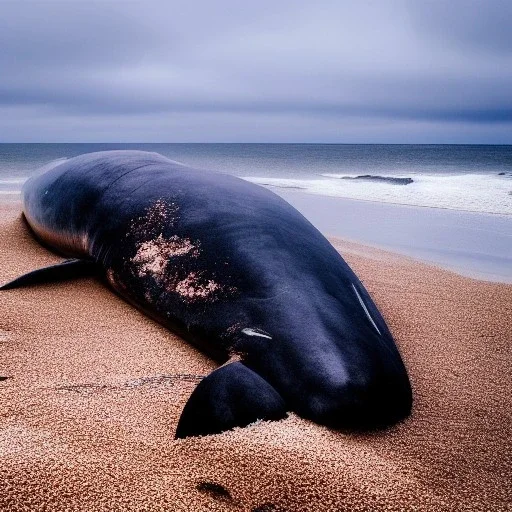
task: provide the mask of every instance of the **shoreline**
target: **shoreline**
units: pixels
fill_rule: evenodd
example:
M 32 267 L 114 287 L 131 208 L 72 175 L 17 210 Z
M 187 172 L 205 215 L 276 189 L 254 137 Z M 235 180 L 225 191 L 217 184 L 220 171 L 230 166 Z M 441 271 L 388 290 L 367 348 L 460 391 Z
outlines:
M 331 241 L 358 275 L 383 314 L 401 352 L 413 386 L 414 400 L 412 417 L 388 430 L 364 434 L 336 432 L 291 415 L 285 421 L 259 423 L 219 435 L 175 441 L 173 436 L 182 408 L 199 379 L 217 367 L 215 363 L 119 298 L 96 279 L 88 278 L 1 292 L 0 375 L 10 377 L 0 382 L 0 471 L 5 490 L 0 496 L 0 509 L 105 510 L 139 510 L 145 507 L 178 511 L 349 510 L 505 510 L 510 504 L 509 484 L 512 472 L 503 455 L 509 452 L 512 435 L 512 357 L 510 343 L 512 289 L 510 285 L 468 279 L 400 255 L 331 237 Z M 0 281 L 62 259 L 37 244 L 21 221 L 19 205 L 0 203 Z

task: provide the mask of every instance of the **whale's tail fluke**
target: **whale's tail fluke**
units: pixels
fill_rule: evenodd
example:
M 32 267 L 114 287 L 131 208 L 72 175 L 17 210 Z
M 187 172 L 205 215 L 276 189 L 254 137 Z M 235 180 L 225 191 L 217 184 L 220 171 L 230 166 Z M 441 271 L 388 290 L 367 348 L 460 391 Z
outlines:
M 98 268 L 94 262 L 88 260 L 74 259 L 70 259 L 58 264 L 49 266 L 29 272 L 1 286 L 0 290 L 5 290 L 22 287 L 58 281 L 62 281 L 97 274 Z
M 176 438 L 216 434 L 238 427 L 244 427 L 259 420 L 279 420 L 287 417 L 286 407 L 282 398 L 276 390 L 260 376 L 251 370 L 241 362 L 233 362 L 221 367 L 202 380 L 192 394 L 185 406 L 178 424 L 176 432 Z

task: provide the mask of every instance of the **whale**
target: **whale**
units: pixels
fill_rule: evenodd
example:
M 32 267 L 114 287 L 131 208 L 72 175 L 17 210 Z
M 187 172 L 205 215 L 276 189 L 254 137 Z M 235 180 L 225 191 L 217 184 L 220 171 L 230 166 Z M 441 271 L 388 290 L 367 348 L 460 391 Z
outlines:
M 2 286 L 5 290 L 87 275 L 98 275 L 116 294 L 215 360 L 219 367 L 200 381 L 185 405 L 174 434 L 178 438 L 215 434 L 260 421 L 280 420 L 291 413 L 331 429 L 354 431 L 387 428 L 410 415 L 413 400 L 411 386 L 405 365 L 386 322 L 360 280 L 330 242 L 298 211 L 271 190 L 228 174 L 192 168 L 153 152 L 120 150 L 85 154 L 59 162 L 56 166 L 30 178 L 22 189 L 23 215 L 33 235 L 41 244 L 67 259 L 61 263 L 30 272 Z

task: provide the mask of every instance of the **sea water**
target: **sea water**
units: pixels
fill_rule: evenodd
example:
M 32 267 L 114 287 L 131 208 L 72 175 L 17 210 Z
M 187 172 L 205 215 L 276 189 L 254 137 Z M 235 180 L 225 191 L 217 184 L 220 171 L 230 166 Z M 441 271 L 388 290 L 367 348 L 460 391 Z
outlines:
M 512 215 L 512 146 L 470 145 L 349 145 L 327 144 L 0 144 L 0 194 L 16 194 L 25 180 L 39 168 L 52 162 L 66 159 L 83 153 L 113 149 L 139 149 L 158 152 L 170 158 L 194 167 L 232 174 L 273 189 L 301 190 L 309 194 L 400 204 Z
M 231 174 L 264 186 L 285 197 L 323 232 L 394 250 L 448 267 L 466 274 L 501 281 L 512 281 L 512 145 L 385 145 L 297 144 L 56 144 L 0 144 L 0 197 L 17 197 L 26 178 L 46 166 L 51 167 L 60 162 L 83 153 L 116 149 L 137 149 L 156 152 L 193 167 Z

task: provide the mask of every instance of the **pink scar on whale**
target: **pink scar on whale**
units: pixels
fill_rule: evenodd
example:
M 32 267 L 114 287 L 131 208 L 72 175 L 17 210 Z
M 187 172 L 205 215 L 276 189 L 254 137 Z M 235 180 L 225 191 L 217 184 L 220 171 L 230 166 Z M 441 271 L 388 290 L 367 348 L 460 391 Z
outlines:
M 181 238 L 175 235 L 169 238 L 164 238 L 161 233 L 157 238 L 140 243 L 137 248 L 137 252 L 131 261 L 137 268 L 137 272 L 140 278 L 147 274 L 151 274 L 155 276 L 159 276 L 163 275 L 171 258 L 190 254 L 193 258 L 199 255 L 199 249 L 188 238 Z
M 162 230 L 165 225 L 170 226 L 174 226 L 178 220 L 178 213 L 179 209 L 176 204 L 167 202 L 163 199 L 159 199 L 147 208 L 142 216 L 135 218 L 131 221 L 130 229 L 127 235 L 134 234 L 138 236 L 144 236 L 146 232 L 150 231 L 156 227 L 157 229 Z
M 165 226 L 174 226 L 178 219 L 178 207 L 173 203 L 169 203 L 160 198 L 146 210 L 144 215 L 133 220 L 131 224 L 131 234 L 147 238 L 136 245 L 136 254 L 129 260 L 134 274 L 140 277 L 150 276 L 167 290 L 176 293 L 186 302 L 190 303 L 203 300 L 215 301 L 218 297 L 218 292 L 222 292 L 224 287 L 207 276 L 201 271 L 192 271 L 184 278 L 178 278 L 175 266 L 179 263 L 179 257 L 186 255 L 192 258 L 198 258 L 200 254 L 199 242 L 177 236 L 164 237 L 163 232 Z M 151 301 L 151 295 L 148 291 L 145 296 L 146 301 Z M 229 292 L 236 292 L 234 288 L 230 287 Z M 155 231 L 160 232 L 157 237 Z M 152 238 L 147 240 L 149 234 Z M 177 257 L 178 261 L 172 261 Z
M 221 288 L 219 284 L 210 279 L 203 284 L 199 282 L 201 277 L 197 272 L 190 272 L 187 277 L 176 284 L 175 291 L 183 297 L 190 300 L 205 299 Z

